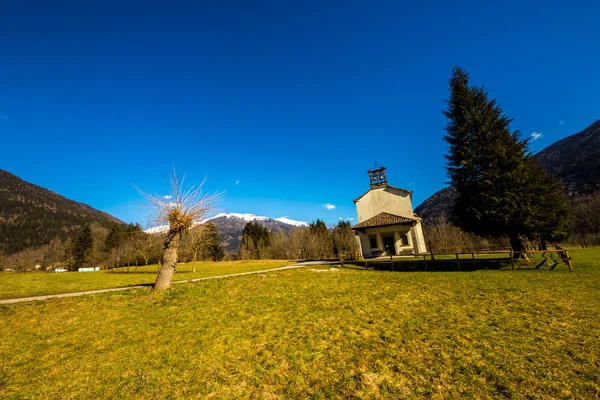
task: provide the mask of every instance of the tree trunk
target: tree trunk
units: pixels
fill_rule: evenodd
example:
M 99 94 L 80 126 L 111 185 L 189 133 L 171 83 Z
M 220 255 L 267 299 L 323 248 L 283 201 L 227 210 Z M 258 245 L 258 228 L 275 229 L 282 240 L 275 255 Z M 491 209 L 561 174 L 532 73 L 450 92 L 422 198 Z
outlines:
M 519 235 L 510 235 L 509 239 L 511 247 L 514 253 L 514 259 L 525 259 L 529 260 L 529 255 L 527 251 L 526 243 L 523 237 Z
M 164 243 L 164 247 L 162 257 L 162 263 L 160 263 L 160 267 L 156 281 L 154 285 L 154 290 L 165 290 L 169 288 L 171 283 L 173 274 L 177 264 L 179 242 L 180 240 L 180 234 L 172 229 L 171 230 Z

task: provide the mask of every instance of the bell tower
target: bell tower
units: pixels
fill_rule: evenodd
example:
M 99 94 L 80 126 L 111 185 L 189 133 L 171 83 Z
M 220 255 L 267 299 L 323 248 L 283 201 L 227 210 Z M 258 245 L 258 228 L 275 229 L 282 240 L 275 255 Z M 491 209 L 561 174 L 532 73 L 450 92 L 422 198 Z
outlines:
M 387 186 L 386 168 L 384 167 L 381 167 L 377 168 L 368 170 L 369 177 L 371 189 L 372 188 Z

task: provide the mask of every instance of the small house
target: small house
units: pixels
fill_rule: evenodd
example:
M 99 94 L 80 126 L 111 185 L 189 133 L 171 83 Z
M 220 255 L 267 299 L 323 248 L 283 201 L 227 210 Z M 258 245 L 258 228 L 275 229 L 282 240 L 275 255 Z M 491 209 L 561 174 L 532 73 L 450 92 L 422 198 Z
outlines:
M 352 227 L 356 234 L 359 250 L 365 258 L 400 255 L 413 255 L 427 252 L 420 218 L 414 214 L 412 204 L 412 191 L 392 186 L 387 183 L 386 169 L 382 167 L 375 169 L 369 170 L 370 189 L 354 201 L 358 217 L 358 223 Z

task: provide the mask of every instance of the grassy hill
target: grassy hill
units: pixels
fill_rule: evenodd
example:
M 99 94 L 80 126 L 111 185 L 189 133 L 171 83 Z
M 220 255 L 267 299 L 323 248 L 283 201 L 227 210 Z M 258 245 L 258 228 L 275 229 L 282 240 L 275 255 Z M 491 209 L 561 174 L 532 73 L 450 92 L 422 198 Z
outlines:
M 35 247 L 49 243 L 54 237 L 65 238 L 73 231 L 78 230 L 94 222 L 108 228 L 111 224 L 123 222 L 108 214 L 83 204 L 66 198 L 42 187 L 27 182 L 5 170 L 0 170 L 0 250 L 10 254 L 18 252 L 29 247 Z

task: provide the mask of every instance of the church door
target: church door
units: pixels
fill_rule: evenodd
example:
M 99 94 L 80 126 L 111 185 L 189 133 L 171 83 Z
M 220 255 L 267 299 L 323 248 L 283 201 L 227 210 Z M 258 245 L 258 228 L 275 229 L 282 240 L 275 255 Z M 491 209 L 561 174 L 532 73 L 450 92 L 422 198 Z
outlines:
M 395 247 L 394 238 L 393 236 L 384 236 L 382 238 L 385 251 L 385 254 L 389 256 L 392 255 L 396 255 Z

